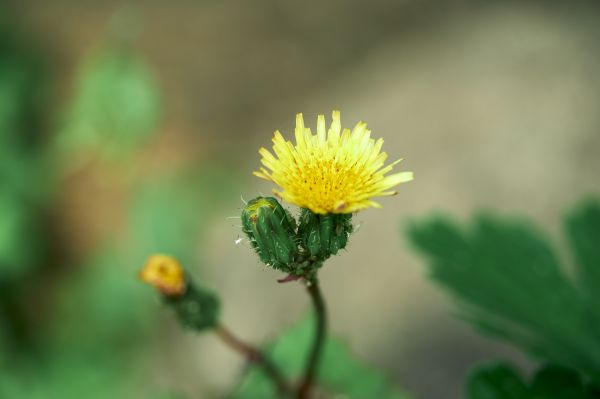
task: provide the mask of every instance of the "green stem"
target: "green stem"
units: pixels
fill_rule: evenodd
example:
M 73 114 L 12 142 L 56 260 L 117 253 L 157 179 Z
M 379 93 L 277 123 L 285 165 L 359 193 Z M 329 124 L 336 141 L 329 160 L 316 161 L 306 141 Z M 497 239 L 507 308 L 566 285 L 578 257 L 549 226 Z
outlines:
M 280 398 L 286 398 L 290 396 L 292 389 L 282 375 L 274 363 L 260 350 L 242 341 L 238 338 L 228 329 L 221 325 L 217 325 L 214 330 L 218 337 L 229 347 L 242 355 L 251 363 L 263 368 L 268 377 L 273 381 L 277 388 L 278 392 Z
M 314 306 L 316 327 L 311 351 L 305 367 L 305 371 L 297 392 L 297 399 L 306 399 L 310 398 L 310 392 L 315 380 L 325 341 L 327 324 L 326 319 L 326 306 L 316 277 L 307 283 L 307 290 L 312 300 Z

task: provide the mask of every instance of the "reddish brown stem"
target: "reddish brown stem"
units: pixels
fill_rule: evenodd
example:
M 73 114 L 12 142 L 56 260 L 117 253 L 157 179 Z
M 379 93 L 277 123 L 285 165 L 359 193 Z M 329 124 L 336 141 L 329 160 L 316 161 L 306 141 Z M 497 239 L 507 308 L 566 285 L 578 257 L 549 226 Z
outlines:
M 221 325 L 217 325 L 214 330 L 218 337 L 229 347 L 243 356 L 251 363 L 263 368 L 268 377 L 273 381 L 277 388 L 278 392 L 280 398 L 288 398 L 292 391 L 289 385 L 283 377 L 279 370 L 275 365 L 263 352 L 251 345 L 244 342 L 238 338 L 228 329 Z
M 326 320 L 326 310 L 325 303 L 316 279 L 307 283 L 307 290 L 312 300 L 315 313 L 316 328 L 312 347 L 305 368 L 304 374 L 297 391 L 296 399 L 306 399 L 310 398 L 311 390 L 316 378 L 323 348 L 325 342 L 327 325 Z

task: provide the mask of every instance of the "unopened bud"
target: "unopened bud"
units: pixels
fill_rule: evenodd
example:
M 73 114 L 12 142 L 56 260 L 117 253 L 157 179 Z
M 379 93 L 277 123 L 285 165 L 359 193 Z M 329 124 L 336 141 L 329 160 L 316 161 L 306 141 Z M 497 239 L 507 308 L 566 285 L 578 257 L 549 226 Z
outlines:
M 298 247 L 296 241 L 296 223 L 288 211 L 284 209 L 274 197 L 257 197 L 249 202 L 242 211 L 242 228 L 262 262 L 277 269 L 287 272 L 295 261 L 298 254 Z
M 352 214 L 328 214 L 324 215 L 316 214 L 307 209 L 302 209 L 299 219 L 298 234 L 302 242 L 302 246 L 307 250 L 310 256 L 322 261 L 337 253 L 346 246 L 349 236 L 352 232 L 353 228 L 351 221 Z

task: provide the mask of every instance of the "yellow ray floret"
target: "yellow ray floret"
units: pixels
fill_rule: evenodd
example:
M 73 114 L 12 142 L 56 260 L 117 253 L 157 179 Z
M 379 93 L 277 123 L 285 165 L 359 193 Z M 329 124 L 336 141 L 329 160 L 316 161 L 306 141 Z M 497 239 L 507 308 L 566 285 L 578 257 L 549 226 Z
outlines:
M 342 130 L 339 111 L 333 111 L 331 126 L 327 129 L 324 115 L 319 115 L 317 121 L 317 132 L 314 136 L 310 129 L 305 127 L 302 114 L 296 115 L 295 144 L 285 140 L 280 132 L 276 131 L 273 138 L 273 153 L 263 147 L 259 150 L 262 166 L 254 175 L 273 182 L 280 187 L 282 191 L 274 190 L 274 193 L 283 199 L 319 214 L 338 213 L 351 213 L 370 207 L 381 207 L 370 198 L 397 194 L 390 188 L 413 179 L 413 172 L 403 172 L 386 175 L 400 160 L 384 166 L 387 154 L 381 151 L 383 139 L 374 140 L 370 136 L 371 132 L 364 122 L 359 122 L 352 131 L 346 128 Z

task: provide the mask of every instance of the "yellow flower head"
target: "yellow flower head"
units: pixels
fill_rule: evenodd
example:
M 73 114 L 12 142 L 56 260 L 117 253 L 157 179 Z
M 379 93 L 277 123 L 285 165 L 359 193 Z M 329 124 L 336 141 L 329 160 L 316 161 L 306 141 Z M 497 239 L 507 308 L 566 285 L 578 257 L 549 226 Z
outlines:
M 384 167 L 387 154 L 381 151 L 383 139 L 375 140 L 369 137 L 371 133 L 364 122 L 359 122 L 352 131 L 346 128 L 342 130 L 339 111 L 333 111 L 331 127 L 327 131 L 324 115 L 319 115 L 317 121 L 317 132 L 314 136 L 310 129 L 305 127 L 302 114 L 297 114 L 295 133 L 296 144 L 286 141 L 278 130 L 274 133 L 273 146 L 274 155 L 264 147 L 259 150 L 263 166 L 254 175 L 273 182 L 281 187 L 281 191 L 274 190 L 275 194 L 290 202 L 319 214 L 338 213 L 351 213 L 370 207 L 382 207 L 370 198 L 397 194 L 390 188 L 413 179 L 413 172 L 403 172 L 386 175 L 400 159 Z
M 147 260 L 142 270 L 139 274 L 139 278 L 144 282 L 157 288 L 162 294 L 170 296 L 177 296 L 182 295 L 185 291 L 186 285 L 184 272 L 179 262 L 173 257 L 165 255 L 152 255 Z

